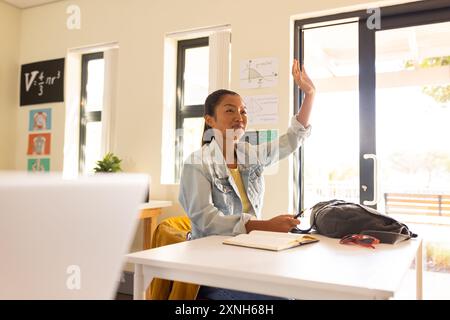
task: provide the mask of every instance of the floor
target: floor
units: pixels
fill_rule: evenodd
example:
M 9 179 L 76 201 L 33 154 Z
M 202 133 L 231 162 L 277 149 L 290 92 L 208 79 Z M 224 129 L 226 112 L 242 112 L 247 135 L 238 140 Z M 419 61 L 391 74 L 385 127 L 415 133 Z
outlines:
M 133 296 L 132 295 L 128 295 L 119 293 L 117 293 L 115 300 L 133 300 Z

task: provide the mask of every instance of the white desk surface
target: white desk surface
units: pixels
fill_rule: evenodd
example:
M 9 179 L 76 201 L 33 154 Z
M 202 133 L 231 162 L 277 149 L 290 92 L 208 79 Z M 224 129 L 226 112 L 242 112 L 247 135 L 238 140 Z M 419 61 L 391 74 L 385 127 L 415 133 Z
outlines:
M 380 244 L 374 249 L 351 245 L 340 245 L 338 240 L 317 235 L 320 242 L 276 252 L 228 245 L 223 245 L 222 241 L 227 236 L 213 236 L 134 253 L 127 255 L 127 261 L 141 267 L 144 282 L 154 277 L 226 288 L 301 299 L 322 299 L 326 298 L 337 299 L 387 299 L 393 296 L 399 287 L 403 278 L 421 247 L 422 240 L 419 238 L 393 245 Z
M 173 205 L 172 202 L 173 201 L 166 201 L 154 200 L 150 200 L 149 202 L 142 204 L 139 208 L 140 210 L 149 209 L 154 209 L 158 208 L 169 207 Z

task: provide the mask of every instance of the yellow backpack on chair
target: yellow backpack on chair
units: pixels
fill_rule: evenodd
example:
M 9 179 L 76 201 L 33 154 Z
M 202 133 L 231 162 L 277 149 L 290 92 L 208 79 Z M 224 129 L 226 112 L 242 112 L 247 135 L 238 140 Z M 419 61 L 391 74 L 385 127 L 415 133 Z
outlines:
M 166 218 L 157 227 L 153 236 L 151 248 L 154 248 L 186 241 L 190 239 L 191 224 L 189 218 L 185 216 Z M 151 283 L 151 300 L 195 300 L 199 290 L 199 285 L 175 281 L 154 278 Z

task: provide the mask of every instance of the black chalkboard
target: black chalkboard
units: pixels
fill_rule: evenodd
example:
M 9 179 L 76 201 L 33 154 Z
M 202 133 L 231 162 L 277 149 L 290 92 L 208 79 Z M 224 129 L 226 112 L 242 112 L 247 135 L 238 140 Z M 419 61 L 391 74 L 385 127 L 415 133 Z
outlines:
M 20 106 L 58 102 L 64 102 L 64 72 L 65 58 L 52 60 L 22 65 L 21 72 Z

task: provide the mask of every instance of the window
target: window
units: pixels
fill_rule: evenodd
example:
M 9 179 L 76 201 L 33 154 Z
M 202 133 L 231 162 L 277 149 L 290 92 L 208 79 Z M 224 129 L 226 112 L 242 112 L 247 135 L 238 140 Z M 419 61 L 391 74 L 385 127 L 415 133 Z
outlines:
M 357 21 L 348 23 L 323 26 L 318 28 L 305 29 L 303 33 L 303 42 L 305 47 L 304 60 L 310 76 L 316 84 L 317 94 L 314 103 L 322 112 L 312 112 L 311 121 L 315 132 L 305 141 L 303 163 L 305 169 L 303 173 L 303 206 L 308 208 L 323 200 L 336 198 L 359 203 L 359 128 L 358 87 L 359 74 L 358 67 L 358 49 L 357 45 L 358 25 Z M 335 41 L 336 37 L 342 34 L 339 43 Z
M 448 88 L 449 79 L 447 67 L 450 54 L 449 46 L 450 7 L 436 8 L 427 1 L 415 4 L 381 8 L 381 26 L 375 27 L 370 24 L 370 13 L 365 11 L 296 21 L 296 56 L 307 65 L 310 75 L 317 87 L 316 108 L 330 110 L 323 113 L 313 113 L 313 117 L 322 117 L 311 121 L 316 125 L 314 137 L 307 141 L 301 151 L 300 174 L 301 205 L 305 209 L 318 202 L 335 197 L 365 204 L 384 210 L 382 193 L 395 193 L 450 193 L 450 188 L 442 181 L 448 181 L 450 172 L 445 165 L 436 165 L 425 173 L 425 163 L 418 164 L 421 157 L 428 163 L 443 163 L 450 159 L 450 155 L 445 148 L 446 125 L 438 120 L 448 118 L 448 106 L 450 99 L 443 94 Z M 375 178 L 377 160 L 380 179 Z
M 306 66 L 318 90 L 314 107 L 322 112 L 313 113 L 314 134 L 300 150 L 298 196 L 299 208 L 309 208 L 318 202 L 336 198 L 368 205 L 405 223 L 423 238 L 425 250 L 424 297 L 428 299 L 448 299 L 448 292 L 440 290 L 450 279 L 449 203 L 445 200 L 450 194 L 450 152 L 448 146 L 450 107 L 450 76 L 448 69 L 450 58 L 450 8 L 445 1 L 421 1 L 408 4 L 382 8 L 379 28 L 372 25 L 369 12 L 362 11 L 296 21 L 296 55 Z M 408 296 L 409 288 L 404 285 L 399 296 Z M 296 92 L 297 109 L 301 101 L 300 92 Z M 412 271 L 407 278 L 412 279 Z
M 178 42 L 177 60 L 177 85 L 176 108 L 176 126 L 177 132 L 175 153 L 176 151 L 175 176 L 176 181 L 179 181 L 184 158 L 201 147 L 201 142 L 204 124 L 203 116 L 204 110 L 204 102 L 208 94 L 209 82 L 209 41 L 207 37 L 188 40 L 183 40 Z
M 100 160 L 101 156 L 102 132 L 102 118 L 104 87 L 104 73 L 105 65 L 103 52 L 97 52 L 99 53 L 85 54 L 82 57 L 82 73 L 81 94 L 80 117 L 79 163 L 79 173 L 84 174 L 91 173 L 96 165 L 96 161 Z

